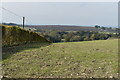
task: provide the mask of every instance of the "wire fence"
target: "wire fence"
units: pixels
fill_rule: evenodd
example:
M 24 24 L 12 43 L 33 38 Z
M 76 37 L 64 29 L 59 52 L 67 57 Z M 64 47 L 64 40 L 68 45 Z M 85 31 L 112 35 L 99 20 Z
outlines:
M 18 17 L 24 17 L 22 16 L 17 14 L 12 11 L 9 10 L 3 7 L 2 8 L 2 9 L 12 14 L 13 14 Z
M 9 13 L 14 15 L 15 16 L 16 16 L 20 18 L 24 18 L 25 19 L 25 17 L 21 15 L 17 14 L 14 12 L 3 7 L 0 7 L 1 9 L 8 12 Z M 24 21 L 21 21 L 22 23 L 23 29 L 24 27 L 25 20 L 23 20 Z M 15 22 L 15 24 L 16 24 L 16 23 Z

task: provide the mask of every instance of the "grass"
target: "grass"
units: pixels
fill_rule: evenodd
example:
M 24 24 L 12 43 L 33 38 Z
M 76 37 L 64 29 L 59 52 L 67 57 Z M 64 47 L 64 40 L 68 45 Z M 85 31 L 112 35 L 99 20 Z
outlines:
M 118 72 L 118 45 L 118 40 L 116 39 L 112 40 L 104 40 L 94 41 L 74 42 L 59 43 L 47 44 L 46 43 L 40 44 L 28 44 L 19 46 L 12 48 L 5 48 L 3 52 L 3 71 L 4 77 L 13 78 L 92 78 L 90 77 L 99 78 L 110 78 L 114 77 L 117 78 Z

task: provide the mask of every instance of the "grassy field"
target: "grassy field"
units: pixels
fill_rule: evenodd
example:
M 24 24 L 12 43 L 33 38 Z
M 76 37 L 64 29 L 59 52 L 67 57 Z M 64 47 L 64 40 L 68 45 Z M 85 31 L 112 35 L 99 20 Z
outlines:
M 112 40 L 106 40 L 92 41 L 76 42 L 56 43 L 51 44 L 45 43 L 40 43 L 42 44 L 36 43 L 29 44 L 17 46 L 15 47 L 3 48 L 3 71 L 4 77 L 13 78 L 92 78 L 90 77 L 99 78 L 109 78 L 116 77 L 117 79 L 118 71 L 118 40 L 116 39 Z

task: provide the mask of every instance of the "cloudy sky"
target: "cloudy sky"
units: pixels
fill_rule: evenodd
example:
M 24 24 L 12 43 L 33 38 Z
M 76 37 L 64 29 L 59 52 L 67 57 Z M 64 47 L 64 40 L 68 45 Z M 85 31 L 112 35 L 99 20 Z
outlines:
M 116 2 L 4 2 L 2 5 L 2 7 L 15 13 L 18 15 L 20 15 L 19 17 L 4 10 L 2 10 L 2 21 L 5 22 L 13 22 L 21 24 L 22 22 L 22 16 L 25 16 L 26 20 L 26 24 L 39 24 L 37 25 L 44 24 L 56 24 L 73 25 L 91 26 L 95 26 L 93 25 L 97 24 L 101 26 L 107 26 L 116 27 L 118 24 L 118 3 Z

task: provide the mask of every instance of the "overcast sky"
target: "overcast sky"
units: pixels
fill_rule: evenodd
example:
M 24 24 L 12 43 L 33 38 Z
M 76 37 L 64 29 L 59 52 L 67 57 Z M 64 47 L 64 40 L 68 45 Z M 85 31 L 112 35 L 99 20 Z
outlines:
M 6 2 L 2 4 L 3 7 L 21 16 L 25 16 L 26 18 L 26 24 L 63 24 L 74 25 L 91 26 L 95 26 L 93 25 L 97 24 L 101 26 L 109 26 L 114 27 L 118 25 L 118 3 L 116 2 L 15 2 Z M 13 22 L 21 24 L 22 22 L 22 17 L 18 17 L 12 14 L 7 12 L 4 10 L 2 10 L 2 21 L 5 22 Z

